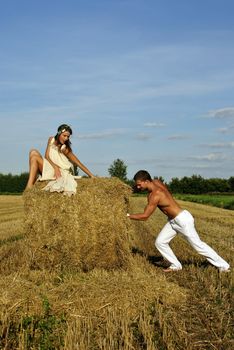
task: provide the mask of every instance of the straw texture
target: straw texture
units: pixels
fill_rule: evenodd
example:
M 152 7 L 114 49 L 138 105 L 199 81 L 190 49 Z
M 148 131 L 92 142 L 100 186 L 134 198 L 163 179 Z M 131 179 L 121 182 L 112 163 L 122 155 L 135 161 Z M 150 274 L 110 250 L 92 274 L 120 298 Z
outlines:
M 131 258 L 128 235 L 130 225 L 126 216 L 131 188 L 116 178 L 98 178 L 90 179 L 84 178 L 78 180 L 77 193 L 71 197 L 67 197 L 57 193 L 49 193 L 42 190 L 46 183 L 37 183 L 32 190 L 28 190 L 24 194 L 25 218 L 25 231 L 26 243 L 30 260 L 31 268 L 46 268 L 53 269 L 56 267 L 63 268 L 61 267 L 80 269 L 83 271 L 88 271 L 96 267 L 100 268 L 109 269 L 126 268 Z

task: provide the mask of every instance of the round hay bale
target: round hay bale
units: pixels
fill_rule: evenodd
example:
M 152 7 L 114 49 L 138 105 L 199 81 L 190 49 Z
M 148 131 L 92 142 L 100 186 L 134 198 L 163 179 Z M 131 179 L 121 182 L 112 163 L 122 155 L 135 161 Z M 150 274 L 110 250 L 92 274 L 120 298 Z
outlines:
M 80 269 L 84 271 L 88 271 L 96 267 L 106 269 L 127 268 L 131 255 L 128 236 L 129 224 L 129 220 L 126 216 L 129 203 L 129 197 L 132 189 L 117 178 L 83 178 L 78 180 L 77 193 L 71 197 L 64 196 L 60 193 L 49 193 L 42 190 L 47 182 L 37 182 L 34 187 L 30 190 L 25 191 L 24 196 L 25 220 L 25 243 L 30 252 L 31 262 L 31 268 L 53 268 L 57 267 L 62 268 Z

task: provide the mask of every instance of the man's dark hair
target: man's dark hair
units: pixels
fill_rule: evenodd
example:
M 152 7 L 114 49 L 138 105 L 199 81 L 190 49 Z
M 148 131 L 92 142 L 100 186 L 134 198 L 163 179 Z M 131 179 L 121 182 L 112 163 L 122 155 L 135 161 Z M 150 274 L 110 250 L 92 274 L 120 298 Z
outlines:
M 152 181 L 152 179 L 149 173 L 145 170 L 141 170 L 137 172 L 134 176 L 134 181 L 136 182 L 138 180 L 144 181 L 149 180 L 147 181 Z

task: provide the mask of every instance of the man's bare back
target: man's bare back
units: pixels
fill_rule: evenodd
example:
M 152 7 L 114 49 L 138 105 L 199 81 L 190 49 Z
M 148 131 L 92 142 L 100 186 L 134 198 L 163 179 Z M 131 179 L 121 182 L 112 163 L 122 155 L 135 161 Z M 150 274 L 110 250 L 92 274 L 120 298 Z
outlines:
M 169 245 L 170 241 L 174 238 L 177 233 L 181 233 L 189 242 L 194 249 L 201 255 L 202 255 L 212 264 L 219 269 L 220 272 L 226 272 L 230 271 L 230 265 L 222 258 L 210 247 L 201 240 L 196 230 L 193 217 L 189 211 L 181 209 L 177 202 L 176 202 L 167 188 L 160 180 L 152 180 L 150 174 L 145 170 L 140 170 L 135 174 L 134 179 L 137 189 L 148 192 L 148 203 L 145 208 L 143 213 L 135 214 L 126 214 L 130 219 L 137 220 L 147 220 L 157 207 L 171 220 L 166 223 L 156 239 L 155 246 L 162 255 L 170 264 L 168 268 L 164 270 L 165 272 L 178 271 L 182 269 L 182 266 L 180 262 L 176 257 Z M 179 215 L 178 221 L 173 219 L 178 216 Z
M 136 187 L 141 190 L 148 190 L 148 203 L 145 208 L 144 213 L 140 214 L 131 214 L 130 217 L 131 219 L 140 220 L 147 220 L 150 215 L 154 212 L 157 207 L 166 215 L 171 219 L 175 218 L 182 210 L 181 208 L 172 196 L 165 185 L 159 180 L 155 180 L 151 181 L 147 180 L 146 181 L 138 180 L 136 182 Z
M 171 219 L 175 218 L 182 210 L 180 206 L 178 204 L 174 199 L 166 186 L 159 180 L 153 180 L 154 187 L 152 191 L 148 194 L 148 203 L 150 200 L 150 196 L 154 196 L 158 197 L 158 203 L 157 205 L 160 210 Z

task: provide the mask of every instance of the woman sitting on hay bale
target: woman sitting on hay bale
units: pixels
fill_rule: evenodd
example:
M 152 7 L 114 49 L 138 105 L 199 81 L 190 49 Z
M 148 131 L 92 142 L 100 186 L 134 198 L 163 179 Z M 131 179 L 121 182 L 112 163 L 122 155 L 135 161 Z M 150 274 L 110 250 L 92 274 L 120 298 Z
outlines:
M 71 195 L 76 193 L 77 184 L 74 178 L 74 165 L 78 166 L 83 171 L 90 177 L 95 177 L 79 160 L 73 153 L 71 147 L 70 137 L 72 134 L 72 129 L 67 124 L 63 124 L 58 127 L 57 135 L 49 137 L 44 159 L 38 151 L 34 149 L 30 151 L 29 158 L 29 178 L 27 184 L 26 189 L 32 188 L 37 179 L 38 173 L 41 175 L 38 179 L 39 181 L 48 180 L 52 180 L 43 189 L 52 192 L 63 192 L 64 194 Z

